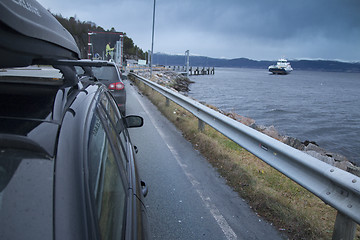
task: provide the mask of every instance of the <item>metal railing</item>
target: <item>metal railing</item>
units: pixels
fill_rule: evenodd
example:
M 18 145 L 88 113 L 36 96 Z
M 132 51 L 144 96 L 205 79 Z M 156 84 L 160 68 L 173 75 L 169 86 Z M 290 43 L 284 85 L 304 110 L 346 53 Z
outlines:
M 350 173 L 323 162 L 309 155 L 242 124 L 185 96 L 135 74 L 132 75 L 148 86 L 165 96 L 167 100 L 169 99 L 189 111 L 199 119 L 199 128 L 204 122 L 223 134 L 262 160 L 314 194 L 327 204 L 338 210 L 333 236 L 333 239 L 353 239 L 355 235 L 356 226 L 355 222 L 360 225 L 360 178 Z

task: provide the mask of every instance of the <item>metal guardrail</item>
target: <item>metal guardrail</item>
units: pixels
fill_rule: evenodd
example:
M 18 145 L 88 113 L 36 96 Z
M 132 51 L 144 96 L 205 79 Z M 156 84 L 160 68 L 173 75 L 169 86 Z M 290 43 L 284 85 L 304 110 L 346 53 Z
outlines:
M 338 215 L 335 227 L 334 232 L 339 231 L 345 231 L 341 238 L 349 231 L 355 232 L 356 225 L 350 219 L 360 224 L 360 178 L 348 172 L 332 166 L 317 159 L 255 130 L 242 124 L 183 95 L 162 86 L 140 76 L 134 74 L 132 75 L 167 98 L 181 106 L 193 114 L 200 120 L 211 126 L 265 162 L 285 175 L 317 196 L 327 204 L 338 210 Z M 345 225 L 353 225 L 345 229 Z M 338 219 L 344 219 L 344 216 L 346 221 Z M 333 239 L 336 239 L 333 234 Z

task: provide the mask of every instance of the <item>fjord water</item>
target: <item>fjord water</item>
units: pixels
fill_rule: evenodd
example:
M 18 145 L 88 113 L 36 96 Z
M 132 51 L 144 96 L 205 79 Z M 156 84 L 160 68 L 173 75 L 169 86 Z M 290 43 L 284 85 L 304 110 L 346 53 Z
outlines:
M 297 138 L 302 141 L 308 140 L 314 141 L 321 147 L 331 152 L 342 154 L 360 167 L 360 73 L 306 71 L 294 70 L 290 75 L 270 75 L 267 70 L 240 68 L 219 68 L 214 70 L 216 75 L 189 76 L 194 83 L 190 87 L 189 96 L 217 107 L 228 112 L 233 112 L 254 119 L 257 125 L 274 126 L 281 134 Z

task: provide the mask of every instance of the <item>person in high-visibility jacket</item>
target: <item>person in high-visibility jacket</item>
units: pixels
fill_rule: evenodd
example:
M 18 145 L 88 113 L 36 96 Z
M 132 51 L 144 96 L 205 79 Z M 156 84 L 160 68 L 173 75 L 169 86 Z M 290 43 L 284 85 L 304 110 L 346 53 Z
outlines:
M 109 55 L 111 57 L 110 53 L 115 49 L 110 47 L 110 42 L 108 42 L 108 44 L 106 46 L 106 57 L 108 58 Z

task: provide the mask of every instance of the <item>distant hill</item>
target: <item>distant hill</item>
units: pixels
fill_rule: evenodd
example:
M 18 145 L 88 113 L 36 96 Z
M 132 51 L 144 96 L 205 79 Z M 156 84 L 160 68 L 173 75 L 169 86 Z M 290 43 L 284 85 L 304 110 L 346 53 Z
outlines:
M 245 58 L 227 59 L 212 58 L 208 57 L 200 56 L 190 56 L 190 66 L 203 67 L 223 67 L 244 68 L 248 68 L 267 69 L 269 65 L 275 64 L 276 61 L 267 61 L 263 60 L 259 61 Z M 294 70 L 305 70 L 322 71 L 345 72 L 360 72 L 360 62 L 355 63 L 345 62 L 326 60 L 290 60 L 291 64 Z M 181 66 L 185 65 L 185 55 L 173 55 L 158 53 L 153 54 L 153 63 L 157 65 L 172 66 Z

